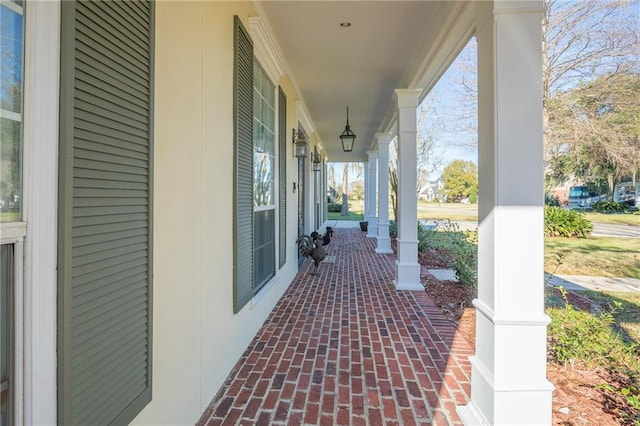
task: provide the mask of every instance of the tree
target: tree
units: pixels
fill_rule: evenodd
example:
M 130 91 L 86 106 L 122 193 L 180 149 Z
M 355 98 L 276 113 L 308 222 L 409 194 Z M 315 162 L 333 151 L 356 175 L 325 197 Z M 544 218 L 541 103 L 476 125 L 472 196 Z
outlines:
M 359 180 L 358 181 L 352 182 L 351 185 L 351 193 L 350 195 L 352 200 L 363 200 L 365 191 L 363 181 Z
M 471 161 L 457 160 L 453 160 L 443 171 L 442 177 L 443 185 L 442 193 L 447 196 L 448 201 L 458 202 L 466 198 L 477 197 L 478 189 L 478 178 L 477 167 L 475 163 Z
M 583 84 L 572 90 L 558 94 L 550 100 L 550 120 L 554 135 L 563 142 L 558 144 L 553 166 L 554 175 L 573 176 L 586 180 L 594 180 L 593 176 L 608 180 L 609 193 L 612 193 L 615 182 L 626 176 L 635 177 L 640 167 L 640 97 L 640 74 L 627 74 L 615 73 Z
M 543 22 L 543 116 L 545 157 L 547 161 L 563 149 L 563 138 L 554 131 L 551 108 L 556 106 L 550 102 L 554 95 L 570 90 L 582 82 L 592 81 L 595 77 L 627 73 L 638 69 L 638 57 L 640 52 L 639 33 L 639 0 L 584 0 L 580 1 L 560 0 L 546 0 Z
M 329 188 L 335 190 L 336 188 L 335 173 L 335 168 L 333 163 L 329 163 L 328 167 L 327 176 L 328 184 Z
M 363 163 L 349 163 L 347 162 L 343 164 L 342 187 L 343 195 L 347 195 L 347 201 L 349 197 L 349 175 L 351 171 L 356 179 L 362 176 L 363 170 L 364 170 Z M 343 203 L 341 215 L 346 216 L 348 215 L 348 206 Z
M 567 158 L 567 148 L 563 134 L 554 123 L 560 113 L 552 110 L 567 99 L 553 101 L 556 96 L 563 97 L 565 93 L 601 77 L 622 74 L 638 74 L 640 66 L 640 0 L 545 0 L 545 10 L 542 29 L 543 53 L 542 83 L 543 87 L 543 142 L 548 182 L 570 180 L 581 175 L 567 174 L 569 163 L 573 163 L 573 169 L 584 175 L 600 174 L 604 168 L 590 169 L 588 162 L 578 158 Z M 461 55 L 458 86 L 465 89 L 467 95 L 456 101 L 460 103 L 459 116 L 453 122 L 464 123 L 469 111 L 473 112 L 477 97 L 476 83 L 477 77 L 477 62 L 469 55 Z M 573 150 L 572 155 L 593 151 L 588 145 L 579 150 Z M 476 134 L 474 126 L 463 124 L 469 134 Z M 468 138 L 467 142 L 473 142 L 474 138 Z

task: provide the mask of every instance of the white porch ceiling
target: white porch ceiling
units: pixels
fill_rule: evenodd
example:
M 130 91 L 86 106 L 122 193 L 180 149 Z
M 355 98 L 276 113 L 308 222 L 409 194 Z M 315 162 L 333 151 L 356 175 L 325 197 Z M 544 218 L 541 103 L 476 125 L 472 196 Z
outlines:
M 469 2 L 441 1 L 260 1 L 255 4 L 268 22 L 278 42 L 329 161 L 365 161 L 376 132 L 386 131 L 394 111 L 393 91 L 398 88 L 415 88 L 428 89 L 429 79 L 438 78 L 458 51 L 446 53 L 446 49 L 461 49 L 459 38 L 468 38 L 470 32 L 468 22 L 461 29 L 459 17 Z M 343 153 L 339 137 L 345 126 L 347 105 L 351 127 L 357 136 L 352 153 Z M 341 27 L 341 22 L 351 22 L 351 27 Z

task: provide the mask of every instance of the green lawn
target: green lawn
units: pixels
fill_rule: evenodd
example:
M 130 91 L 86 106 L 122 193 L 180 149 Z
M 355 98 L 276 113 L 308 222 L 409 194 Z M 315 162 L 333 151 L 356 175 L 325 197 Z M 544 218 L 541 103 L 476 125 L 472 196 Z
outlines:
M 327 220 L 337 220 L 360 221 L 364 221 L 364 202 L 361 200 L 349 200 L 348 205 L 348 209 L 349 213 L 348 216 L 343 216 L 338 212 L 328 212 Z
M 640 212 L 636 211 L 631 213 L 630 212 L 624 213 L 611 213 L 609 214 L 593 212 L 589 212 L 585 213 L 587 219 L 592 222 L 608 223 L 617 224 L 626 224 L 631 225 L 640 226 Z
M 453 221 L 477 221 L 477 204 L 441 203 L 434 203 L 418 202 L 418 219 L 425 219 L 444 220 L 449 219 Z M 626 224 L 640 226 L 640 210 L 635 212 L 617 213 L 609 213 L 587 212 L 585 214 L 586 218 L 592 222 Z
M 360 213 L 357 213 L 349 212 L 348 216 L 342 216 L 341 213 L 333 212 L 329 212 L 327 218 L 329 220 L 337 220 L 358 221 L 363 221 L 364 219 L 364 215 Z
M 545 271 L 558 274 L 640 278 L 640 240 L 631 238 L 590 237 L 585 239 L 555 238 L 545 238 Z

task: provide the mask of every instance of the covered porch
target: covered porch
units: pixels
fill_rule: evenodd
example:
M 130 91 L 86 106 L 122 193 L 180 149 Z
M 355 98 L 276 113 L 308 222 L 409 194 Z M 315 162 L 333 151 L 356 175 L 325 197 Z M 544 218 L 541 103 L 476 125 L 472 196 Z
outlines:
M 546 316 L 543 309 L 542 1 L 411 1 L 365 2 L 209 1 L 55 2 L 10 2 L 25 24 L 24 116 L 11 112 L 16 129 L 24 119 L 24 210 L 16 223 L 3 225 L 1 243 L 15 250 L 15 327 L 15 407 L 16 424 L 90 423 L 193 424 L 222 386 L 224 393 L 203 415 L 201 422 L 264 423 L 383 423 L 548 424 L 551 420 L 551 385 L 546 379 Z M 479 241 L 478 343 L 474 356 L 430 302 L 420 283 L 416 229 L 416 108 L 472 36 L 478 41 Z M 337 262 L 321 265 L 319 278 L 299 273 L 295 239 L 323 225 L 326 208 L 326 165 L 328 161 L 367 162 L 367 237 L 356 229 L 338 229 L 329 251 Z M 398 138 L 399 202 L 397 258 L 391 256 L 388 213 L 388 147 Z M 348 153 L 339 143 L 347 109 L 357 141 Z M 307 135 L 308 156 L 295 155 L 298 134 Z
M 318 276 L 310 275 L 313 261 L 308 260 L 285 292 L 236 365 L 221 390 L 200 419 L 199 424 L 286 424 L 361 425 L 404 424 L 461 425 L 455 406 L 467 404 L 470 396 L 470 366 L 468 358 L 473 352 L 466 340 L 461 337 L 424 290 L 397 291 L 393 286 L 395 254 L 376 254 L 376 243 L 359 230 L 357 222 L 337 221 L 334 238 L 327 248 L 329 256 L 335 256 L 335 263 L 320 263 Z

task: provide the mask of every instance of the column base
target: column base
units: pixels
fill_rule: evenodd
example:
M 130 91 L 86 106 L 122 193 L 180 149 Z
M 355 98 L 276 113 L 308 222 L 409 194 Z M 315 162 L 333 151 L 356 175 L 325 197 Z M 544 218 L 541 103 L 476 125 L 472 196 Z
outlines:
M 394 285 L 396 289 L 402 291 L 407 290 L 411 291 L 420 290 L 424 291 L 425 289 L 420 280 L 420 265 L 417 263 L 401 263 L 396 260 L 396 278 L 394 281 Z
M 476 320 L 477 338 L 476 355 L 469 357 L 471 368 L 471 400 L 467 406 L 458 408 L 461 417 L 466 425 L 535 425 L 552 424 L 552 394 L 554 387 L 546 378 L 546 328 L 550 319 L 542 313 L 501 312 L 497 313 L 479 298 L 473 301 L 477 313 Z
M 472 400 L 465 406 L 457 406 L 457 411 L 464 425 L 550 425 L 552 421 L 552 394 L 554 387 L 547 379 L 524 381 L 516 381 L 512 380 L 496 383 L 495 378 L 475 355 L 469 358 L 472 365 Z
M 376 253 L 381 254 L 392 254 L 393 252 L 391 245 L 391 238 L 387 237 L 378 236 L 377 240 L 378 244 L 377 243 Z
M 489 426 L 489 423 L 484 417 L 478 408 L 472 400 L 467 405 L 461 406 L 457 406 L 456 410 L 462 422 L 465 426 Z
M 368 228 L 367 237 L 370 238 L 377 238 L 378 236 L 377 216 L 371 216 L 367 218 L 368 224 Z

